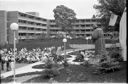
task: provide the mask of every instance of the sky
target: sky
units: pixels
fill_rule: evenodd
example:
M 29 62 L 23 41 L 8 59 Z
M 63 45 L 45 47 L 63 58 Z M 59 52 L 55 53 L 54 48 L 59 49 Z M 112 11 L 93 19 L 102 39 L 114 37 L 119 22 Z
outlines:
M 96 10 L 93 7 L 94 4 L 97 4 L 97 0 L 0 0 L 0 10 L 13 11 L 29 12 L 38 12 L 40 17 L 46 18 L 49 19 L 54 19 L 54 16 L 53 9 L 57 8 L 55 7 L 59 5 L 64 5 L 69 8 L 73 10 L 74 10 L 74 11 L 76 14 L 76 18 L 91 18 L 93 14 L 96 14 Z

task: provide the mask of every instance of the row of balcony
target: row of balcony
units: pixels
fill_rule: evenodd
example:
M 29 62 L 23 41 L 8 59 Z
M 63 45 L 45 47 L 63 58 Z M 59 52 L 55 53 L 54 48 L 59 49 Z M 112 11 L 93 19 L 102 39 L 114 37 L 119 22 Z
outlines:
M 47 26 L 42 26 L 44 27 L 37 25 L 39 26 L 35 25 L 25 24 L 19 23 L 20 28 L 21 27 L 25 27 L 36 28 L 47 29 Z
M 28 18 L 18 17 L 18 20 L 22 22 L 22 23 L 26 23 L 39 24 L 45 24 L 46 26 L 47 22 L 41 21 L 43 22 L 36 20 L 30 19 Z
M 37 37 L 33 36 L 18 36 L 18 39 L 37 39 Z
M 72 26 L 76 28 L 79 27 L 83 27 L 81 28 L 86 27 L 92 27 L 93 24 L 91 23 L 89 24 L 75 24 Z M 59 27 L 55 24 L 50 24 L 50 27 Z M 102 25 L 100 24 L 96 24 L 100 27 Z
M 90 22 L 88 23 L 93 22 L 100 22 L 100 19 L 78 19 L 74 22 L 77 23 L 85 23 Z M 55 23 L 55 20 L 50 20 L 50 23 Z
M 47 23 L 45 21 L 44 23 L 40 22 L 41 23 L 37 22 L 36 22 L 32 20 L 33 21 L 28 20 L 25 18 L 26 19 L 21 18 L 19 19 L 18 19 L 20 24 L 24 24 L 38 26 L 42 26 L 40 27 L 45 26 L 47 26 Z M 92 24 L 76 24 L 72 27 L 74 27 L 74 29 L 81 28 L 90 28 Z M 57 30 L 58 26 L 54 25 L 52 25 L 50 24 L 50 28 L 56 28 Z M 98 24 L 98 26 L 101 26 L 101 24 Z
M 35 31 L 31 30 L 19 30 L 18 33 L 35 33 L 33 34 L 39 33 L 43 33 L 45 31 L 37 31 L 33 30 Z
M 39 21 L 43 22 L 41 21 L 46 21 L 48 20 L 37 16 L 32 15 L 19 12 L 18 15 L 20 17 L 24 18 L 31 19 Z

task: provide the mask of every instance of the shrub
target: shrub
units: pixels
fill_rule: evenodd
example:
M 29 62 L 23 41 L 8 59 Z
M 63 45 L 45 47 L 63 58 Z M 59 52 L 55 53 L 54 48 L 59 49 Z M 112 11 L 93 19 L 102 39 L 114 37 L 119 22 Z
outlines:
M 65 60 L 64 59 L 63 65 L 64 67 L 68 67 L 69 65 L 67 61 Z
M 48 78 L 48 79 L 53 77 L 59 75 L 60 72 L 58 72 L 60 71 L 55 68 L 51 68 L 53 69 L 45 69 L 44 71 L 45 75 L 44 73 L 44 78 Z
M 56 66 L 53 65 L 56 65 L 52 58 L 48 56 L 47 55 L 44 61 L 45 63 L 45 70 L 43 71 L 44 75 L 44 78 L 48 78 L 48 79 L 55 76 L 59 74 L 59 71 L 58 71 Z
M 80 64 L 87 67 L 91 64 L 88 62 L 88 61 L 84 61 L 84 62 Z
M 77 62 L 83 62 L 84 60 L 84 56 L 79 52 L 81 52 L 80 50 L 76 57 L 74 61 Z
M 118 61 L 120 62 L 123 61 L 123 57 L 121 55 L 121 49 L 115 45 L 111 46 L 109 50 L 109 54 L 111 57 L 112 58 L 113 58 Z
M 44 60 L 45 64 L 45 68 L 46 68 L 43 73 L 45 73 L 44 76 L 44 78 L 49 78 L 49 79 L 54 77 L 55 76 L 59 75 L 60 72 L 58 71 L 63 67 L 61 66 L 57 63 L 63 61 L 64 58 L 62 56 L 58 56 L 55 54 L 53 55 L 51 56 L 53 57 L 46 56 L 46 58 Z M 52 58 L 53 58 L 53 59 L 52 60 Z
M 118 60 L 115 58 L 114 58 L 112 54 L 109 53 L 111 52 L 104 52 L 98 55 L 97 56 L 96 61 L 98 59 L 99 60 L 95 65 L 96 69 L 97 67 L 96 71 L 99 71 L 101 73 L 105 73 L 110 71 L 111 72 L 112 71 L 119 70 L 120 66 L 119 64 L 119 60 Z M 113 51 L 113 53 L 114 53 L 114 52 Z

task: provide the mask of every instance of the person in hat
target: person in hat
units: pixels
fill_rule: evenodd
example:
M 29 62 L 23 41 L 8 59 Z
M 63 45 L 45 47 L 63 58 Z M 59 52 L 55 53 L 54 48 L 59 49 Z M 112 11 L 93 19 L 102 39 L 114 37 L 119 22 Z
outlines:
M 92 26 L 94 30 L 92 34 L 92 39 L 95 45 L 95 55 L 101 54 L 101 53 L 105 51 L 105 41 L 103 29 L 98 27 L 96 24 L 93 24 Z

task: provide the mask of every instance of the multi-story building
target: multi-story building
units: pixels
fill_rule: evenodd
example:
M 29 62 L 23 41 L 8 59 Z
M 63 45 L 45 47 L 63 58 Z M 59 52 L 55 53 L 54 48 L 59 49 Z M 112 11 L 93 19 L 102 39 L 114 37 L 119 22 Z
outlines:
M 76 37 L 80 37 L 91 36 L 92 34 L 93 29 L 92 28 L 92 24 L 97 24 L 100 28 L 101 26 L 101 25 L 99 21 L 101 20 L 96 18 L 94 19 L 77 19 L 73 25 L 73 33 L 74 33 Z M 56 35 L 57 33 L 57 32 L 61 31 L 61 28 L 60 28 L 56 25 L 55 20 L 49 20 L 50 24 L 50 29 L 49 27 L 50 31 L 50 35 Z
M 12 44 L 14 39 L 13 35 L 13 31 L 10 28 L 10 24 L 14 22 L 19 24 L 19 29 L 16 33 L 16 38 L 19 39 L 36 39 L 41 36 L 45 34 L 47 35 L 45 36 L 51 36 L 56 35 L 58 31 L 61 31 L 61 27 L 60 29 L 56 24 L 54 19 L 46 19 L 41 17 L 40 18 L 38 13 L 30 12 L 22 13 L 24 12 L 14 11 L 10 11 L 0 10 L 0 44 L 2 44 L 7 43 Z M 92 30 L 91 25 L 94 23 L 99 25 L 97 26 L 101 26 L 99 22 L 101 20 L 99 19 L 77 19 L 74 24 L 73 27 L 73 29 L 75 36 L 79 37 L 90 36 L 92 34 Z
M 47 31 L 47 19 L 39 17 L 40 16 L 33 15 L 29 13 L 24 13 L 17 11 L 0 11 L 1 16 L 0 17 L 0 23 L 2 26 L 1 28 L 0 26 L 0 30 L 1 32 L 4 31 L 4 33 L 0 33 L 2 34 L 0 36 L 1 36 L 0 40 L 1 39 L 0 41 L 1 43 L 6 42 L 13 43 L 13 32 L 14 31 L 10 30 L 10 24 L 14 22 L 17 23 L 18 23 L 19 27 L 19 29 L 16 33 L 16 38 L 19 39 L 34 39 L 38 37 L 43 33 L 46 33 Z M 3 40 L 4 39 L 6 40 Z

